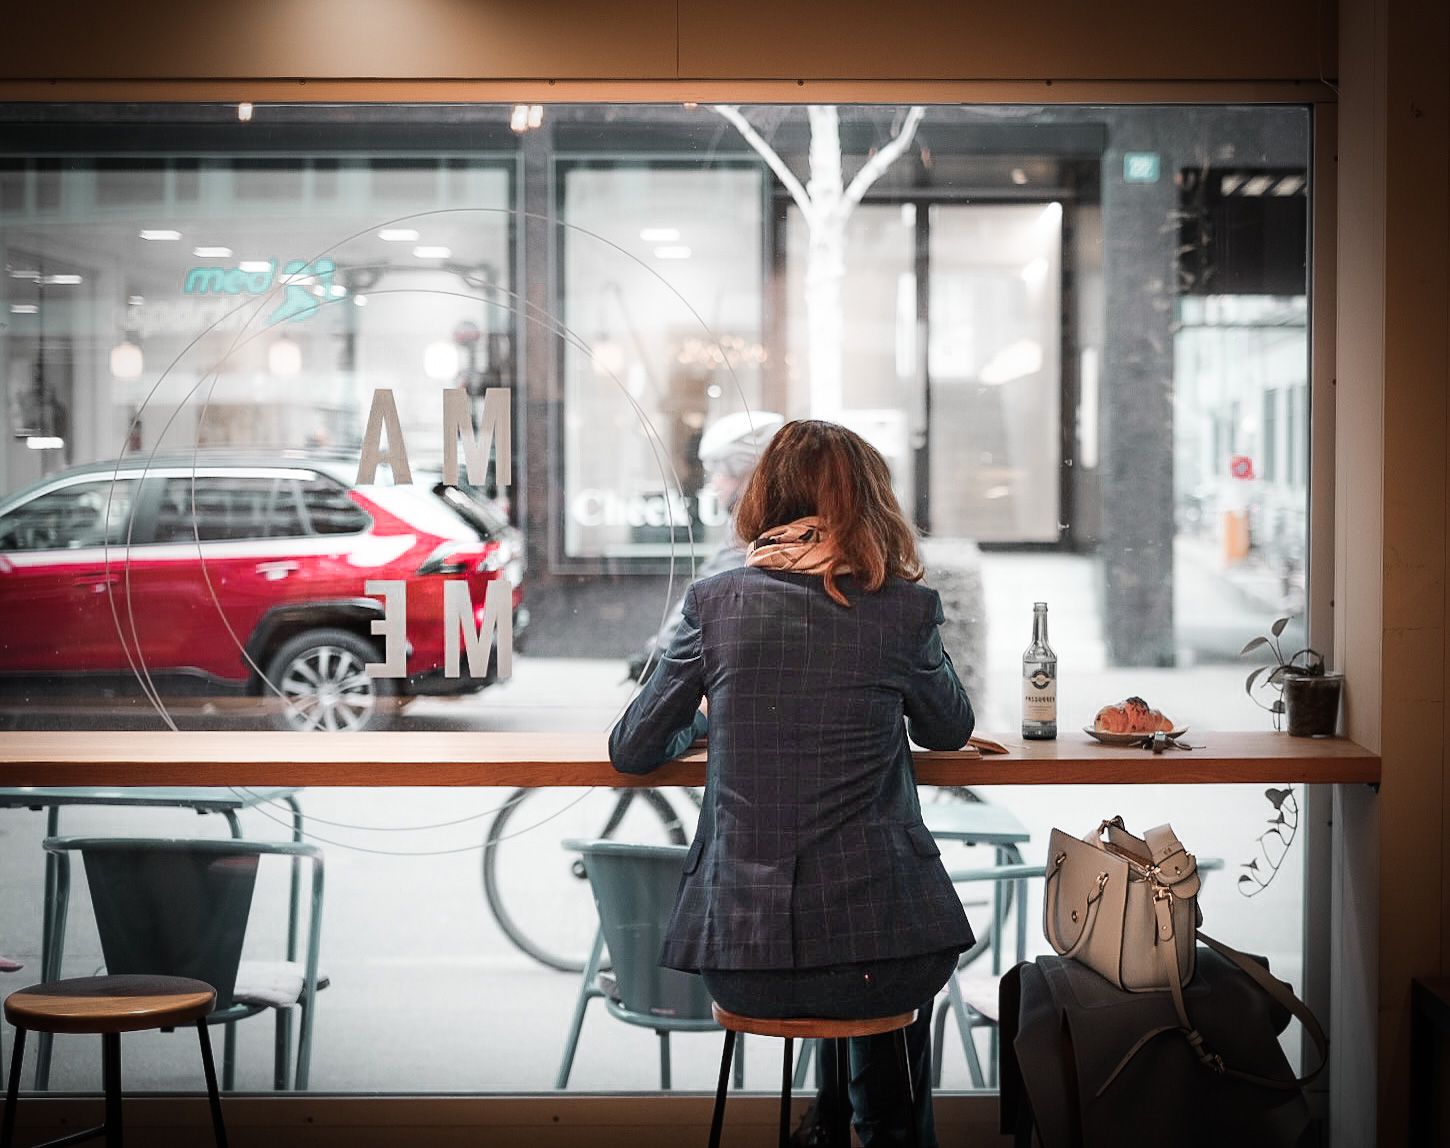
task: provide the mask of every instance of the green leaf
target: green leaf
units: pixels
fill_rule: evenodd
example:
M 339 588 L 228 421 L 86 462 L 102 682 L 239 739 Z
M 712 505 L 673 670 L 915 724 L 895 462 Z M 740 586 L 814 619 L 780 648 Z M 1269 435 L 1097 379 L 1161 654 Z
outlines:
M 1286 799 L 1292 796 L 1292 789 L 1286 789 L 1271 788 L 1265 791 L 1265 797 L 1276 809 L 1280 807 Z
M 1271 628 L 1272 635 L 1276 637 L 1280 636 L 1290 620 L 1287 616 L 1279 619 L 1274 622 Z
M 1253 690 L 1256 680 L 1273 668 L 1269 666 L 1261 666 L 1252 671 L 1248 676 L 1246 680 L 1246 692 L 1251 698 L 1253 695 Z
M 1268 638 L 1261 636 L 1257 636 L 1248 642 L 1241 651 L 1240 656 L 1244 656 L 1257 649 L 1268 644 Z
M 1265 683 L 1270 686 L 1281 686 L 1284 677 L 1295 672 L 1293 667 L 1286 665 L 1280 665 L 1273 668 Z

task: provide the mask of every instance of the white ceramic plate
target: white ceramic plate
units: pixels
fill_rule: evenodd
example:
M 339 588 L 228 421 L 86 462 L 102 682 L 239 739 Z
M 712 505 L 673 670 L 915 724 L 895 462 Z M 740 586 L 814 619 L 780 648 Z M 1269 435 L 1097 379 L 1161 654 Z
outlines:
M 1097 730 L 1091 727 L 1084 727 L 1084 732 L 1094 739 L 1106 745 L 1121 746 L 1141 745 L 1145 740 L 1151 740 L 1153 735 L 1148 733 L 1117 733 Z M 1176 739 L 1185 735 L 1189 727 L 1179 727 L 1165 734 L 1168 739 Z

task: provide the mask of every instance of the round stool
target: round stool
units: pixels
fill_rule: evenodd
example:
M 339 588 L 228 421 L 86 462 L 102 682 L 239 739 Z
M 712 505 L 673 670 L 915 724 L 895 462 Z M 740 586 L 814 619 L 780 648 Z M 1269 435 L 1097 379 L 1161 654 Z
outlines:
M 194 1023 L 198 1030 L 216 1144 L 225 1148 L 226 1141 L 213 1058 L 204 1018 L 214 1009 L 216 991 L 205 982 L 183 977 L 135 975 L 115 975 L 63 980 L 37 985 L 11 993 L 4 1002 L 4 1015 L 16 1030 L 12 1054 L 3 1124 L 0 1128 L 0 1148 L 12 1148 L 24 1043 L 27 1031 L 70 1034 L 87 1033 L 103 1036 L 104 1123 L 92 1129 L 68 1135 L 50 1143 L 69 1143 L 103 1134 L 107 1148 L 122 1144 L 120 1053 L 120 1033 L 167 1028 Z
M 849 1070 L 846 1039 L 896 1032 L 903 1089 L 910 1107 L 912 1092 L 911 1074 L 904 1031 L 916 1020 L 916 1011 L 884 1017 L 846 1020 L 811 1018 L 782 1019 L 749 1017 L 731 1012 L 715 1004 L 711 1006 L 714 1019 L 726 1032 L 709 1141 L 710 1148 L 718 1148 L 722 1129 L 728 1082 L 737 1033 L 784 1038 L 784 1044 L 779 1131 L 779 1148 L 788 1148 L 792 1073 L 792 1049 L 795 1038 L 831 1039 L 836 1041 L 837 1104 L 835 1110 L 827 1115 L 833 1143 L 849 1144 L 849 1107 L 847 1093 Z

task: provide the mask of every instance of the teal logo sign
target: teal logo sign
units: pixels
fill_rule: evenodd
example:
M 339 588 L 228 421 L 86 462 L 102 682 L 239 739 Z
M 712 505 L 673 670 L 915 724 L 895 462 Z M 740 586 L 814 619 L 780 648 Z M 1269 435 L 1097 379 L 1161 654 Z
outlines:
M 277 260 L 269 260 L 265 269 L 207 265 L 189 268 L 183 281 L 182 294 L 190 296 L 263 296 L 280 284 L 281 296 L 279 304 L 263 321 L 266 326 L 309 318 L 332 296 L 333 279 L 336 268 L 332 260 L 324 258 L 315 261 L 291 260 L 284 264 L 279 275 Z
M 1123 177 L 1125 182 L 1134 183 L 1157 183 L 1160 177 L 1160 157 L 1157 153 L 1147 152 L 1129 152 L 1124 154 Z

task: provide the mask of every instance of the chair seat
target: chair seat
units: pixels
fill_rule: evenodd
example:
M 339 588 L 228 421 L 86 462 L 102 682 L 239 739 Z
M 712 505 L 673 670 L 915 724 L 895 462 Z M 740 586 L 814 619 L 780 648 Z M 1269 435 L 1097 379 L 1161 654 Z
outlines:
M 821 1018 L 759 1018 L 740 1015 L 713 1004 L 712 1013 L 717 1024 L 730 1031 L 755 1035 L 788 1038 L 815 1038 L 826 1039 L 870 1036 L 895 1031 L 909 1026 L 916 1018 L 916 1011 L 885 1017 L 841 1020 Z
M 212 1011 L 216 995 L 214 989 L 203 981 L 180 977 L 137 975 L 117 975 L 69 979 L 36 985 L 12 993 L 5 999 L 4 1016 L 15 1026 L 39 1032 L 60 1033 L 119 1033 L 188 1024 L 204 1017 Z
M 999 1021 L 1000 1006 L 999 999 L 1001 977 L 993 975 L 958 975 L 958 986 L 964 1003 L 987 1020 L 995 1024 Z
M 296 1004 L 302 995 L 305 979 L 304 965 L 285 961 L 271 962 L 243 961 L 239 966 L 233 996 L 236 1002 L 249 1005 L 273 1008 L 285 1008 Z M 330 984 L 330 978 L 319 971 L 317 986 L 319 992 Z

